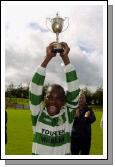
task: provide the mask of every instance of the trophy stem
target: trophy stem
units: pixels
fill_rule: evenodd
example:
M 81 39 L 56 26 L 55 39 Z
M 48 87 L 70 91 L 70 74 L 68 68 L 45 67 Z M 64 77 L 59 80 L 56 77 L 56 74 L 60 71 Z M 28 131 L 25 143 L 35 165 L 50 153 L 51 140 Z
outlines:
M 56 42 L 59 43 L 59 33 L 56 33 Z

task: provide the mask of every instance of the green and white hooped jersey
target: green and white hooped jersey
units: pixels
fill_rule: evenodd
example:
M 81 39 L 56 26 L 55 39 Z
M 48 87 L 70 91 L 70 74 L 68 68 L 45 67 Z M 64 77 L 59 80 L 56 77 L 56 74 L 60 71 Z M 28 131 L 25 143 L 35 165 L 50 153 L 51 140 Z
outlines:
M 51 155 L 61 155 L 70 154 L 70 139 L 73 122 L 75 113 L 75 109 L 77 105 L 79 90 L 78 85 L 78 81 L 75 69 L 74 68 L 71 64 L 68 64 L 65 68 L 66 79 L 68 87 L 67 98 L 66 96 L 67 101 L 65 106 L 60 110 L 60 113 L 54 116 L 49 116 L 43 102 L 42 91 L 45 78 L 45 68 L 41 67 L 38 67 L 36 72 L 33 77 L 30 86 L 30 107 L 32 114 L 32 123 L 34 136 L 33 141 L 32 150 L 32 154 Z

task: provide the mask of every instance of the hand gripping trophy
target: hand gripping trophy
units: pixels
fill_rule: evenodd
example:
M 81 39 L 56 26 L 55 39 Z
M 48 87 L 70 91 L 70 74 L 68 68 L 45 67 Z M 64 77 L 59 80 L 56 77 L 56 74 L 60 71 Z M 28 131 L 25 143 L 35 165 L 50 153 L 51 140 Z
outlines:
M 60 17 L 59 17 L 58 13 L 57 13 L 55 18 L 50 19 L 52 18 L 47 18 L 46 20 L 46 24 L 48 28 L 51 32 L 56 33 L 56 42 L 54 42 L 54 47 L 52 51 L 52 52 L 56 53 L 60 53 L 63 52 L 63 49 L 60 43 L 59 42 L 59 33 L 63 32 L 68 28 L 69 24 L 69 18 L 68 17 L 64 17 L 66 18 L 64 19 Z M 67 27 L 64 29 L 63 30 L 64 24 L 64 22 L 67 18 Z M 49 28 L 47 23 L 48 23 L 49 20 L 50 22 L 51 28 Z

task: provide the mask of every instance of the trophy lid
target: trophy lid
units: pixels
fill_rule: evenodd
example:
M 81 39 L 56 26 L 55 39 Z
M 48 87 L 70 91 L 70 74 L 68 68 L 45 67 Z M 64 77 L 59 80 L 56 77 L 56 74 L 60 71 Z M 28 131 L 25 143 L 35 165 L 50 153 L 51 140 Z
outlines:
M 58 11 L 56 14 L 56 17 L 52 19 L 59 19 L 64 21 L 64 19 L 60 17 Z

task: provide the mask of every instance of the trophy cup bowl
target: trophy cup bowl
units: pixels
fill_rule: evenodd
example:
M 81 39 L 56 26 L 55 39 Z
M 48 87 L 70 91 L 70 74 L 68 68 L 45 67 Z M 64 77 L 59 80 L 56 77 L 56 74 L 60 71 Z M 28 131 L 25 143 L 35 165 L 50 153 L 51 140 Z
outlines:
M 54 23 L 52 26 L 53 32 L 56 33 L 61 33 L 62 29 L 62 26 L 57 23 Z
M 63 28 L 63 21 L 65 21 L 61 18 L 54 18 L 52 22 L 52 29 L 54 33 L 61 33 Z
M 62 29 L 63 31 L 64 22 L 65 20 L 63 18 L 59 17 L 58 13 L 57 13 L 55 18 L 51 19 L 49 19 L 51 23 L 51 26 L 52 30 L 50 28 L 50 31 L 52 31 L 56 34 L 56 43 L 55 41 L 53 45 L 54 47 L 52 51 L 54 53 L 60 53 L 64 51 L 64 50 L 59 42 L 59 33 L 63 32 Z M 69 26 L 69 21 L 68 24 Z M 68 27 L 67 25 L 67 27 L 66 30 Z

